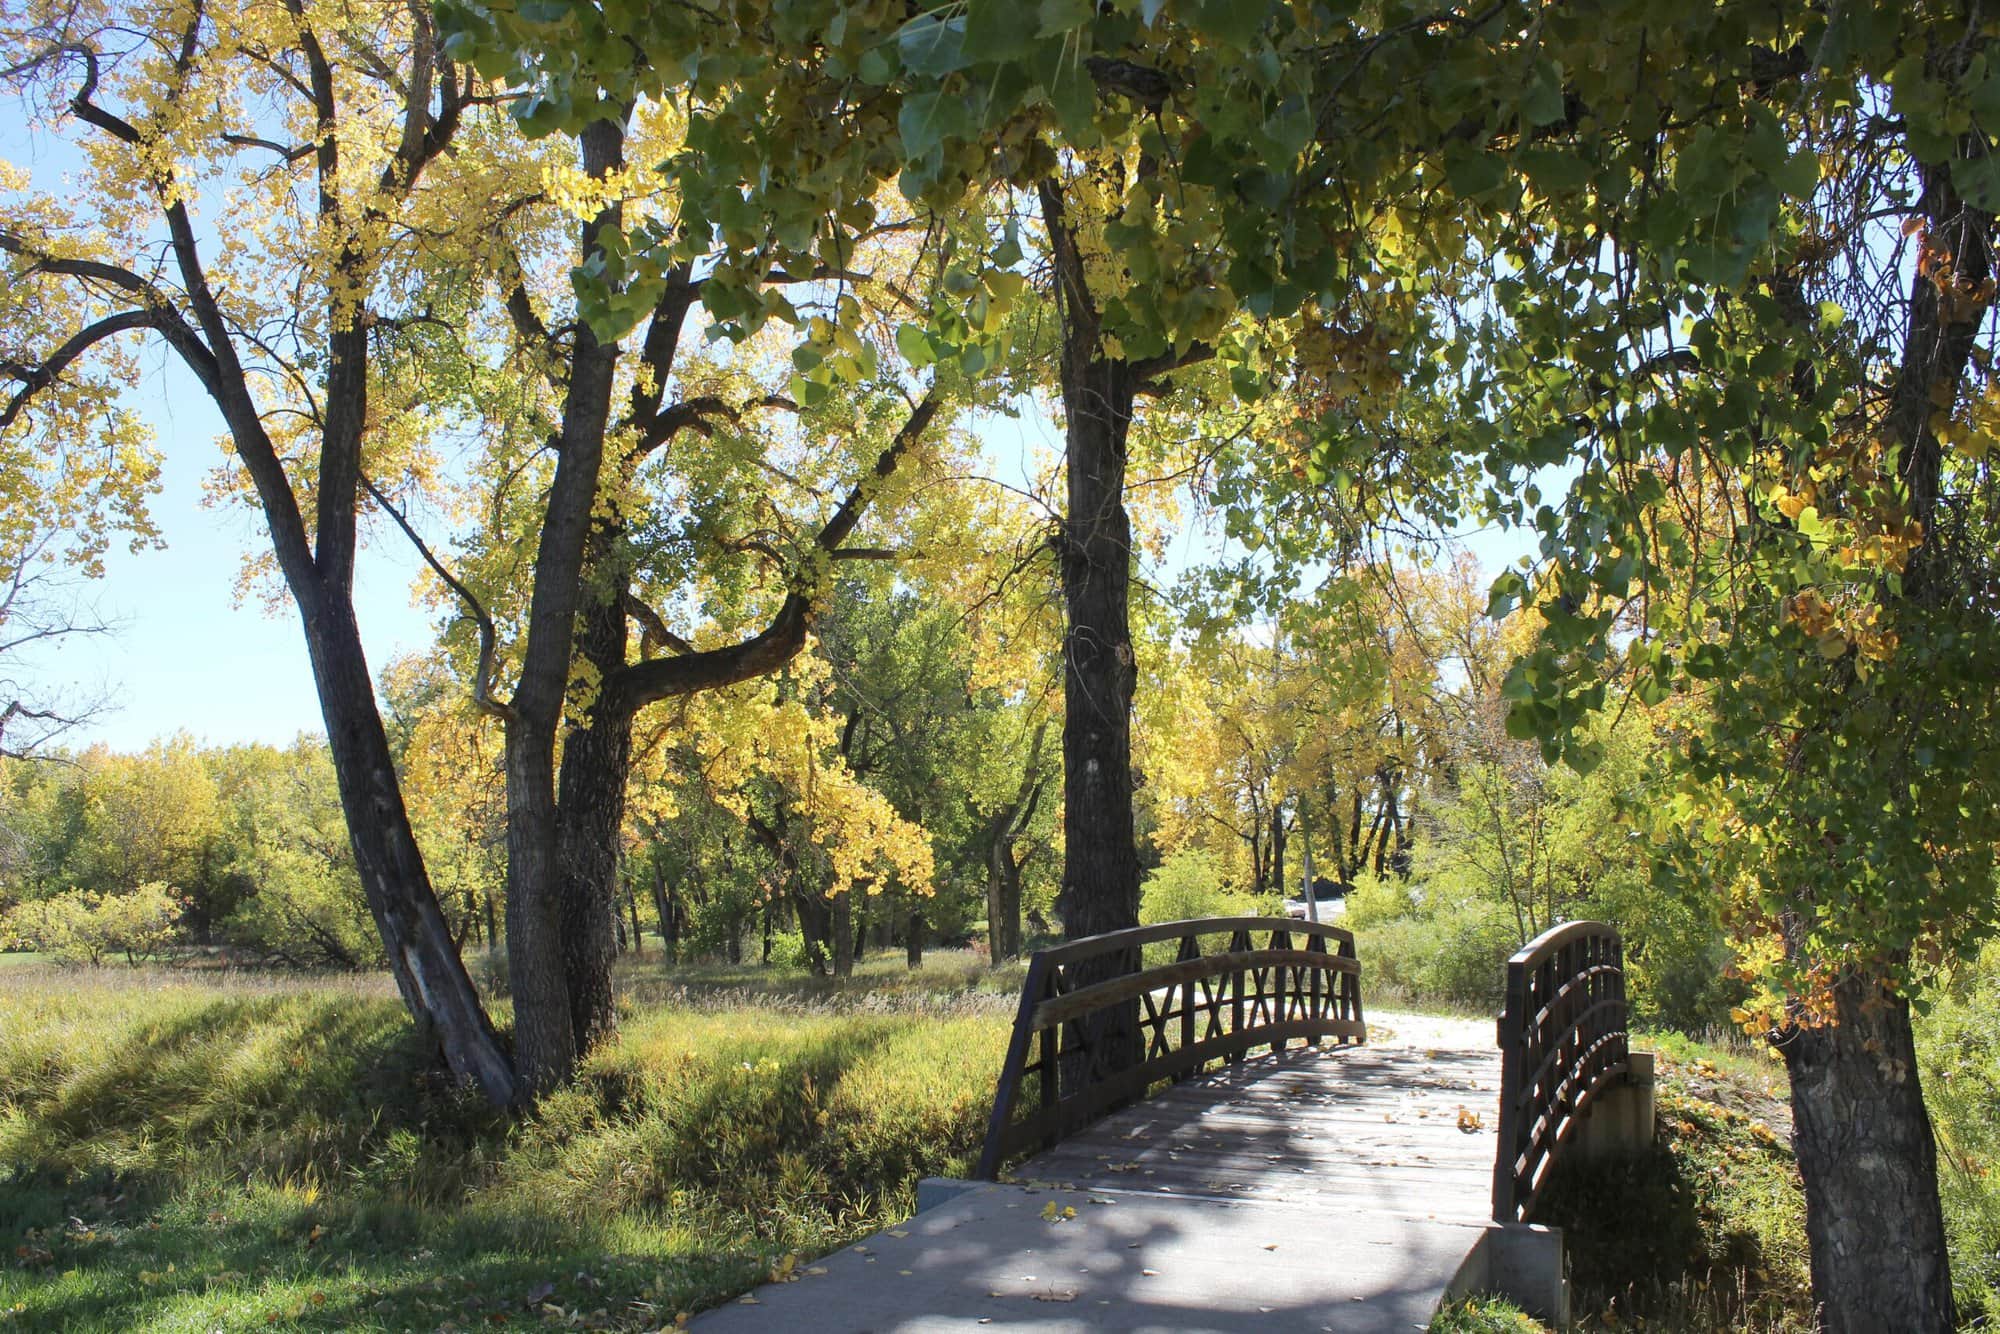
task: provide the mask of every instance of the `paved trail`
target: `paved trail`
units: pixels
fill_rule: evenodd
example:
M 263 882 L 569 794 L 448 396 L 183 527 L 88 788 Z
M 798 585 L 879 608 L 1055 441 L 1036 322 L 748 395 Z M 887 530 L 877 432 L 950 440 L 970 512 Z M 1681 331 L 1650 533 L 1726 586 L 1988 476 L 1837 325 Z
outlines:
M 1370 1044 L 1356 1048 L 1293 1051 L 1189 1082 L 1106 1120 L 1014 1170 L 1015 1184 L 983 1185 L 808 1267 L 796 1281 L 766 1286 L 694 1322 L 706 1334 L 758 1331 L 869 1334 L 1009 1328 L 1043 1331 L 1339 1331 L 1343 1334 L 1422 1329 L 1490 1217 L 1499 1073 L 1491 1022 L 1380 1014 L 1370 1016 Z

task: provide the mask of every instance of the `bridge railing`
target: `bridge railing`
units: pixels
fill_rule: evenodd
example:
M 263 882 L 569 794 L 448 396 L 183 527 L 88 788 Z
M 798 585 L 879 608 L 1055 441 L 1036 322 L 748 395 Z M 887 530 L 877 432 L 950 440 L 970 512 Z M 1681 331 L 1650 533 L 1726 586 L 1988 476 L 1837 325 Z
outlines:
M 1330 925 L 1285 919 L 1230 917 L 1170 922 L 1084 938 L 1036 953 L 1031 959 L 976 1175 L 995 1180 L 1003 1162 L 1029 1149 L 1048 1147 L 1163 1081 L 1186 1079 L 1214 1061 L 1237 1062 L 1258 1046 L 1280 1051 L 1288 1042 L 1366 1041 L 1353 934 Z M 1174 959 L 1147 967 L 1144 947 L 1173 941 Z
M 1494 1181 L 1494 1218 L 1501 1223 L 1521 1222 L 1530 1211 L 1559 1148 L 1574 1139 L 1589 1106 L 1628 1071 L 1627 1010 L 1621 940 L 1615 928 L 1601 922 L 1579 921 L 1549 929 L 1514 955 L 1508 962 L 1505 1009 L 1497 1024 L 1502 1067 L 1499 1144 Z

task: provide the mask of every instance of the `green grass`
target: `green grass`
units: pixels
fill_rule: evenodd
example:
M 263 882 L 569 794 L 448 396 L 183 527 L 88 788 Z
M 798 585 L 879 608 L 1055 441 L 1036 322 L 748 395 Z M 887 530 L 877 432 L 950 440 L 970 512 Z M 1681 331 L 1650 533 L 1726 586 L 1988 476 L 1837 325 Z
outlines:
M 1447 1302 L 1432 1319 L 1427 1328 L 1427 1334 L 1543 1334 L 1547 1327 L 1524 1313 L 1512 1303 L 1497 1297 L 1475 1296 Z
M 578 1083 L 511 1125 L 432 1075 L 383 979 L 208 978 L 196 983 L 158 970 L 74 971 L 17 968 L 0 975 L 0 1330 L 424 1329 L 579 1321 L 614 1328 L 656 1328 L 757 1283 L 788 1256 L 825 1252 L 909 1211 L 917 1176 L 964 1171 L 977 1149 L 1007 1031 L 1006 1006 L 945 969 L 896 990 L 880 980 L 743 1004 L 753 978 L 671 984 L 646 966 L 631 971 L 621 1039 L 589 1063 Z M 647 999 L 679 986 L 681 1000 Z
M 15 967 L 36 967 L 45 966 L 53 962 L 52 956 L 34 951 L 0 951 L 0 969 Z

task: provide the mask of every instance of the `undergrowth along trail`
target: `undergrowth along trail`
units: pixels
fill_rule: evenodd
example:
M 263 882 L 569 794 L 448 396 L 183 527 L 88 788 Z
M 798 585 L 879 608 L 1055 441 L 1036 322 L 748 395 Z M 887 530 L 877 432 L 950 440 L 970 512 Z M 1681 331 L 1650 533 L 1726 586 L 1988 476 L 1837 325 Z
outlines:
M 728 986 L 630 1005 L 619 1043 L 592 1060 L 579 1081 L 512 1126 L 434 1078 L 396 1002 L 365 982 L 268 979 L 184 980 L 159 972 L 95 975 L 21 968 L 0 976 L 0 1328 L 85 1330 L 394 1329 L 543 1322 L 654 1329 L 907 1213 L 917 1176 L 962 1171 L 977 1150 L 1008 1026 L 1002 997 L 969 991 L 950 967 L 889 993 L 732 997 Z M 664 986 L 640 973 L 633 991 Z

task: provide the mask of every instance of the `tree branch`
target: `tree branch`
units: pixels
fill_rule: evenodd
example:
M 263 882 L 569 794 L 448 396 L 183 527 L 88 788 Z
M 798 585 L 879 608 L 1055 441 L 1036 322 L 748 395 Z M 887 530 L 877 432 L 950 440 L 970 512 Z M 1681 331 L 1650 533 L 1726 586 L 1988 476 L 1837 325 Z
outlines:
M 509 705 L 494 698 L 490 690 L 497 649 L 497 634 L 494 622 L 476 595 L 447 569 L 417 533 L 404 515 L 370 479 L 363 475 L 360 479 L 362 487 L 391 518 L 430 568 L 465 605 L 467 617 L 475 622 L 480 640 L 473 684 L 473 702 L 481 711 L 504 722 L 511 721 L 514 712 Z

